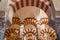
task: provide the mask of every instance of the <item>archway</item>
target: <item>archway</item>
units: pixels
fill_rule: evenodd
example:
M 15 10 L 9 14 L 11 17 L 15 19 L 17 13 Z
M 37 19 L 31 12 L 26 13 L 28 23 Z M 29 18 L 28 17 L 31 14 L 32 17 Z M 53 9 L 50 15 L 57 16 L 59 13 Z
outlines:
M 48 9 L 50 5 L 48 0 L 22 0 L 16 1 L 18 0 L 12 0 L 12 2 L 16 3 L 14 4 L 10 4 L 10 5 L 12 8 L 14 12 L 15 12 L 20 9 L 27 6 L 34 6 L 40 8 L 46 12 Z
M 37 25 L 36 24 L 39 24 L 39 25 L 46 24 L 47 25 L 48 24 L 48 17 L 46 13 L 50 5 L 49 4 L 48 0 L 20 0 L 20 1 L 17 1 L 18 0 L 14 1 L 14 0 L 11 1 L 15 4 L 10 4 L 11 7 L 12 7 L 14 13 L 13 16 L 15 16 L 18 15 L 19 18 L 21 22 L 21 24 L 23 24 L 24 25 L 23 36 L 27 38 L 28 37 L 28 39 L 26 39 L 26 40 L 34 40 L 36 38 L 36 40 L 39 38 L 36 38 L 37 36 L 36 35 L 38 33 L 37 29 L 36 29 Z M 35 20 L 36 20 L 36 23 L 35 23 Z M 16 15 L 14 15 L 14 14 L 16 14 Z M 33 17 L 33 18 L 30 18 Z M 18 21 L 17 22 L 19 23 Z M 29 17 L 27 18 L 27 17 Z M 34 18 L 36 18 L 34 19 Z M 42 23 L 40 24 L 40 23 Z M 26 35 L 26 34 L 28 34 Z M 20 29 L 20 28 L 19 28 Z M 45 34 L 44 34 L 45 35 Z M 29 36 L 29 37 L 28 37 Z M 34 37 L 33 37 L 34 36 Z M 34 37 L 35 37 L 35 38 Z M 25 39 L 24 40 L 25 40 Z

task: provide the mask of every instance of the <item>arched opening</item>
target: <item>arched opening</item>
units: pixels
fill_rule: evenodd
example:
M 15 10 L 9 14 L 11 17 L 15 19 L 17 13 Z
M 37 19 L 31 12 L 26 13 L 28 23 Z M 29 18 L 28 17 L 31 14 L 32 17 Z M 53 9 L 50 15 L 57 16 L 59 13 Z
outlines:
M 46 28 L 45 25 L 48 25 L 49 19 L 48 20 L 47 9 L 48 11 L 50 4 L 49 6 L 49 2 L 45 0 L 46 1 L 42 0 L 44 1 L 38 0 L 22 0 L 18 1 L 11 1 L 15 4 L 10 4 L 10 5 L 12 8 L 13 12 L 14 12 L 12 17 L 9 18 L 11 18 L 10 21 L 11 22 L 13 23 L 11 24 L 19 24 L 17 25 L 21 24 L 21 26 L 17 27 L 17 26 L 15 27 L 19 28 L 20 32 L 20 36 L 22 39 L 23 40 L 23 39 L 26 40 L 38 40 L 38 36 L 39 34 L 37 33 L 42 31 L 41 30 L 41 29 L 39 30 L 41 31 L 38 31 L 38 28 L 42 28 L 43 28 L 43 26 L 40 26 L 44 24 L 44 27 L 45 27 L 48 31 L 47 26 Z M 43 38 L 43 40 L 48 40 L 47 39 L 49 38 L 44 39 L 45 38 L 43 37 L 41 38 L 40 39 L 42 40 L 42 39 Z M 19 21 L 20 20 L 17 21 L 16 15 L 18 18 L 19 19 L 21 20 Z M 42 29 L 44 31 L 45 30 L 46 33 L 46 31 L 45 29 L 44 29 Z M 15 19 L 12 21 L 11 20 L 11 19 Z M 43 36 L 45 35 L 46 34 L 43 32 L 44 33 Z M 50 32 L 47 32 L 47 33 L 48 34 Z M 47 35 L 48 37 L 50 36 L 48 35 Z M 20 22 L 21 22 L 22 23 L 18 23 Z M 36 26 L 38 26 L 39 24 L 39 27 Z M 57 34 L 52 34 L 55 35 Z M 22 26 L 22 30 L 21 28 Z M 15 18 L 12 18 L 13 17 Z M 15 22 L 16 23 L 14 23 L 14 22 Z M 50 30 L 51 30 L 51 29 L 50 28 Z M 54 31 L 54 30 L 53 29 L 53 31 Z M 41 33 L 41 35 L 42 35 L 42 34 Z M 45 36 L 45 37 L 46 37 L 47 36 Z M 54 39 L 55 39 L 55 38 L 54 37 Z M 52 39 L 51 38 L 51 40 L 52 40 Z

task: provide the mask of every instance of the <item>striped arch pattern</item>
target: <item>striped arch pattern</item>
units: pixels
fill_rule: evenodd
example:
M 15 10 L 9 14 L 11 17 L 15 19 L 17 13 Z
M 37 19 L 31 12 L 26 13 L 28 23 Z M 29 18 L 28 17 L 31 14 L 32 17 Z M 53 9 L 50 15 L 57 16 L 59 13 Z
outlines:
M 23 36 L 27 35 L 25 34 L 31 33 L 35 35 L 37 35 L 37 34 L 36 30 L 30 29 L 25 29 L 23 32 Z
M 6 39 L 7 40 L 20 40 L 20 35 L 19 37 L 20 33 L 20 29 L 14 28 L 12 28 L 16 26 L 12 26 L 15 24 L 20 25 L 21 22 L 19 18 L 17 17 L 13 17 L 12 20 L 12 25 L 7 29 L 5 31 L 4 35 Z M 12 39 L 12 38 L 13 38 L 14 39 Z
M 37 35 L 37 31 L 32 29 L 25 29 L 23 32 L 23 37 L 27 37 L 23 40 L 27 39 L 28 40 L 32 39 L 30 40 L 35 40 L 35 39 L 36 37 L 36 39 L 37 40 Z M 35 36 L 35 38 L 34 37 L 32 36 Z
M 36 19 L 29 17 L 31 18 L 25 18 L 24 23 L 24 27 L 27 27 L 25 26 L 29 27 L 27 28 L 24 28 L 23 34 L 24 38 L 26 35 L 27 38 L 25 39 L 29 40 L 32 39 L 30 40 L 35 40 L 36 37 L 37 40 L 37 30 L 34 30 L 37 29 L 36 26 L 35 22 L 36 24 Z M 28 26 L 26 25 L 30 25 L 29 24 L 33 25 L 31 28 L 31 25 L 30 27 Z M 35 37 L 35 38 L 33 37 L 34 35 Z M 34 27 L 34 29 L 32 28 L 33 27 Z
M 14 12 L 15 12 L 21 8 L 22 8 L 26 6 L 34 6 L 40 8 L 46 12 L 47 12 L 48 8 L 49 8 L 50 4 L 48 0 L 18 0 L 20 1 L 14 0 L 10 0 L 16 4 L 10 4 L 10 5 L 12 8 Z
M 34 25 L 36 28 L 36 19 L 31 17 L 27 17 L 26 19 L 25 17 L 24 24 L 25 25 L 31 24 Z
M 8 28 L 8 30 L 7 28 L 4 34 L 4 35 L 6 39 L 6 40 L 20 40 L 20 36 L 19 38 L 20 33 L 19 29 L 12 28 Z M 13 38 L 14 39 L 12 39 L 12 38 Z
M 20 25 L 21 22 L 19 18 L 17 17 L 13 17 L 12 20 L 12 24 L 16 24 Z
M 49 21 L 48 18 L 41 18 L 40 21 L 40 25 L 44 24 L 48 24 Z
M 41 40 L 47 40 L 45 39 L 49 40 L 56 40 L 57 38 L 55 30 L 54 30 L 50 27 L 48 28 L 43 29 L 40 31 L 41 35 Z M 49 38 L 50 38 L 51 39 L 49 39 Z

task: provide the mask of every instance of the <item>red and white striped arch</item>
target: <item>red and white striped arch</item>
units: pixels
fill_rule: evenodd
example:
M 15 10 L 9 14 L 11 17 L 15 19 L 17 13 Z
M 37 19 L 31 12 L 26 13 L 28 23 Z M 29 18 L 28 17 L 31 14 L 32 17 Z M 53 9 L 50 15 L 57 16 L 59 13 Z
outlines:
M 15 33 L 19 35 L 20 35 L 20 30 L 18 29 L 13 28 L 9 28 L 5 30 L 4 36 L 9 37 L 11 37 L 11 33 Z
M 38 7 L 42 9 L 46 12 L 48 8 L 49 4 L 50 5 L 48 0 L 10 0 L 16 4 L 12 5 L 14 4 L 10 4 L 10 5 L 12 8 L 14 12 L 15 12 L 21 8 L 25 7 L 26 6 L 33 6 Z
M 46 28 L 48 29 L 44 29 L 39 32 L 42 34 L 41 37 L 42 35 L 41 40 L 45 40 L 44 35 L 45 35 L 51 38 L 51 39 L 48 40 L 53 40 L 57 38 L 57 37 L 55 32 L 56 31 L 51 28 Z M 47 39 L 48 39 L 48 38 L 47 37 Z
M 31 33 L 35 35 L 37 35 L 37 31 L 32 29 L 25 29 L 23 32 L 23 36 L 24 36 L 29 33 Z
M 49 21 L 48 18 L 41 18 L 40 22 L 42 26 L 42 24 L 48 24 Z
M 24 22 L 24 26 L 31 24 L 35 26 L 36 27 L 37 26 L 36 23 L 36 19 L 31 17 L 29 17 L 25 18 L 26 19 L 22 22 Z
M 12 24 L 16 24 L 20 25 L 21 23 L 20 19 L 17 17 L 13 17 L 12 20 Z

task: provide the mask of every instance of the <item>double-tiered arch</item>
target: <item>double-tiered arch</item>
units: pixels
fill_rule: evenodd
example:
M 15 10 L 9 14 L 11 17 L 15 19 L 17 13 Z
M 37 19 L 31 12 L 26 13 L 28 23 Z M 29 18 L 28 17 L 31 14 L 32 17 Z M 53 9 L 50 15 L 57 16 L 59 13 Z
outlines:
M 46 13 L 49 8 L 50 5 L 48 0 L 11 0 L 14 4 L 10 4 L 11 8 L 12 8 L 12 10 L 13 10 L 14 14 L 13 14 L 13 17 L 11 17 L 12 18 L 12 25 L 10 26 L 10 28 L 7 29 L 7 30 L 5 31 L 5 36 L 7 40 L 13 39 L 12 38 L 14 38 L 14 40 L 17 40 L 17 39 L 20 40 L 20 38 L 22 38 L 22 40 L 24 39 L 25 40 L 26 39 L 26 40 L 38 40 L 39 39 L 39 40 L 45 40 L 45 39 L 49 39 L 50 38 L 52 40 L 50 37 L 52 37 L 53 38 L 53 40 L 56 39 L 56 33 L 55 33 L 55 30 L 54 30 L 45 25 L 48 25 L 48 22 L 49 20 L 48 20 L 48 17 Z M 48 34 L 45 36 L 45 34 Z M 23 28 L 21 28 L 22 26 Z M 49 38 L 47 38 L 48 36 Z M 46 37 L 46 38 L 43 37 Z M 39 25 L 37 26 L 37 25 Z M 21 32 L 21 31 L 23 31 Z M 51 33 L 51 32 L 53 32 Z M 11 34 L 11 33 L 13 33 Z M 22 37 L 22 36 L 24 36 Z M 11 38 L 11 37 L 13 37 Z M 16 39 L 16 38 L 18 38 Z M 42 10 L 41 10 L 42 9 Z M 37 17 L 37 18 L 36 18 Z M 38 27 L 39 26 L 39 27 Z M 12 35 L 13 34 L 13 35 Z M 12 36 L 11 35 L 12 35 Z M 51 36 L 50 36 L 51 35 Z M 14 36 L 14 37 L 13 36 Z M 46 36 L 47 36 L 47 37 Z M 54 37 L 54 38 L 53 37 Z M 10 38 L 10 39 L 9 39 Z M 24 38 L 25 38 L 25 39 Z

